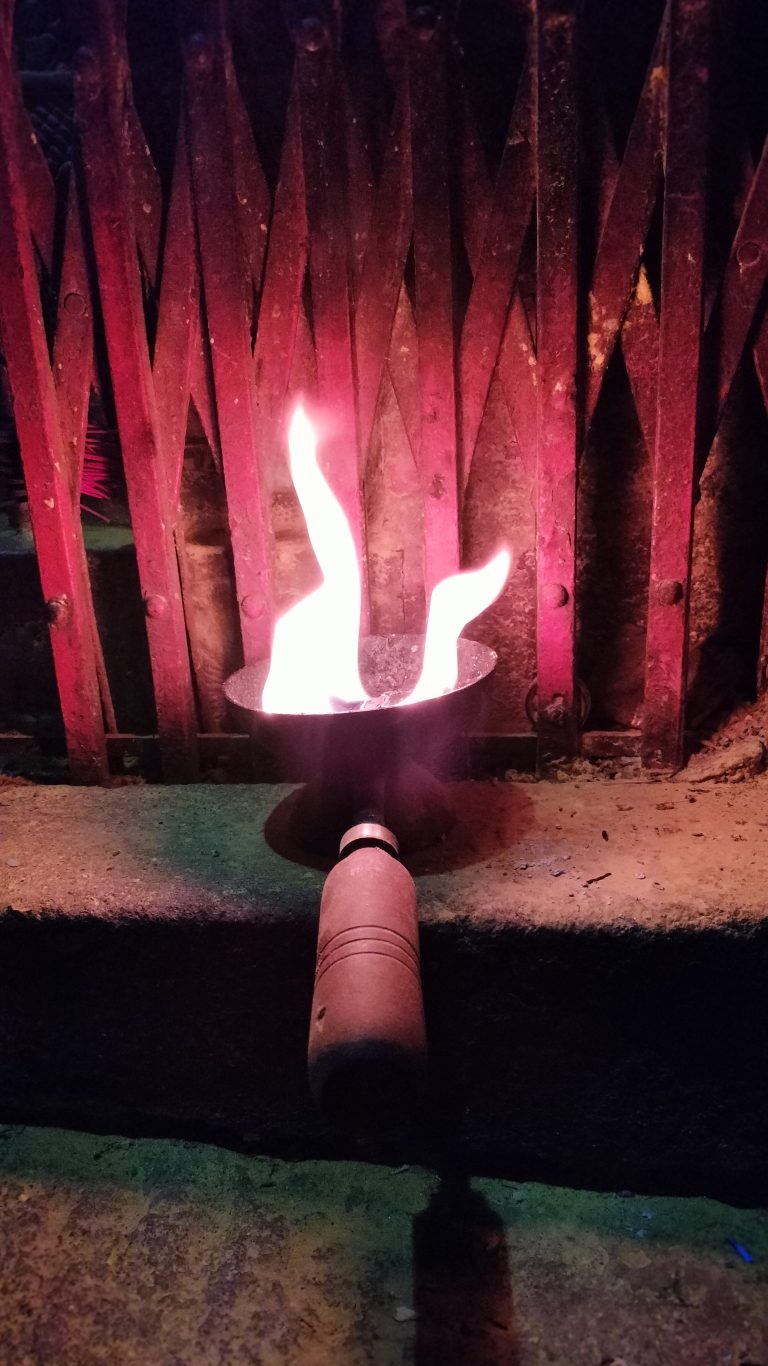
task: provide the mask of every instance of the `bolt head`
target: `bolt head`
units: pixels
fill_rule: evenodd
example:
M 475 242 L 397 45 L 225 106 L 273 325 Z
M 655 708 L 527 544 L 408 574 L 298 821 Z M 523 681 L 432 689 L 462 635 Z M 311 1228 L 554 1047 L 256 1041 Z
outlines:
M 545 605 L 551 608 L 559 608 L 564 606 L 568 603 L 569 597 L 568 591 L 563 584 L 555 583 L 549 583 L 542 586 L 542 599 Z
M 191 34 L 187 41 L 187 52 L 191 65 L 199 70 L 204 70 L 211 65 L 213 55 L 211 42 L 205 33 L 199 31 Z
M 755 265 L 759 260 L 762 253 L 760 245 L 753 241 L 747 241 L 740 244 L 736 253 L 736 258 L 739 266 L 744 267 Z
M 437 26 L 438 17 L 434 7 L 427 5 L 420 5 L 412 12 L 410 23 L 417 37 L 422 41 L 426 42 L 431 38 Z
M 64 297 L 63 304 L 64 310 L 72 316 L 82 316 L 86 310 L 86 304 L 82 295 L 77 292 L 70 292 Z
M 146 615 L 150 618 L 155 619 L 163 617 L 167 613 L 168 607 L 168 603 L 166 598 L 159 594 L 148 594 L 144 600 L 144 606 Z
M 298 33 L 298 43 L 303 50 L 309 52 L 316 52 L 324 46 L 326 41 L 326 32 L 321 19 L 317 16 L 309 15 L 302 20 Z
M 64 625 L 68 618 L 70 606 L 68 598 L 63 594 L 47 600 L 45 605 L 46 615 L 49 625 L 55 627 Z
M 561 727 L 565 725 L 568 717 L 568 710 L 562 700 L 556 700 L 544 708 L 543 715 L 547 722 L 554 726 Z
M 654 597 L 657 604 L 667 606 L 676 605 L 684 599 L 684 586 L 679 580 L 658 580 L 654 587 Z
M 253 594 L 247 594 L 241 600 L 240 604 L 241 610 L 244 616 L 250 619 L 256 619 L 261 615 L 264 609 L 264 603 L 260 598 Z

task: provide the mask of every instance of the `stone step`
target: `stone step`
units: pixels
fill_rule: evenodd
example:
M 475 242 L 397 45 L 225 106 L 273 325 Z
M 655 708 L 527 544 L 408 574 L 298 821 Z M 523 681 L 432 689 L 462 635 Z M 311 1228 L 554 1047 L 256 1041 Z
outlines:
M 768 1194 L 768 992 L 768 781 L 763 777 L 733 786 L 616 782 L 457 784 L 453 790 L 459 821 L 440 849 L 415 857 L 432 1081 L 428 1118 L 395 1152 L 367 1149 L 361 1155 L 432 1163 L 461 1160 L 477 1171 L 602 1188 L 694 1192 L 755 1204 Z M 291 789 L 274 786 L 135 787 L 107 791 L 33 786 L 0 788 L 0 1120 L 63 1123 L 135 1134 L 185 1134 L 294 1157 L 361 1156 L 360 1148 L 334 1133 L 315 1115 L 306 1090 L 305 1058 L 322 869 L 299 862 L 286 842 L 284 814 Z

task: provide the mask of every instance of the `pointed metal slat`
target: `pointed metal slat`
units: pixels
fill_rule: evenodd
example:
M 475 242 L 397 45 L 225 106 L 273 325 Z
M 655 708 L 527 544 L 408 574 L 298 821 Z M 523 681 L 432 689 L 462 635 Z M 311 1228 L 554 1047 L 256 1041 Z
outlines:
M 662 180 L 662 121 L 666 97 L 667 73 L 665 62 L 668 40 L 668 14 L 665 10 L 621 164 L 606 167 L 608 184 L 613 183 L 606 219 L 601 232 L 588 302 L 588 364 L 586 374 L 586 419 L 591 422 L 603 380 L 633 294 L 639 265 Z M 603 135 L 608 159 L 615 160 L 607 128 Z
M 197 774 L 196 720 L 168 486 L 168 469 L 156 408 L 144 316 L 134 220 L 134 202 L 124 113 L 126 105 L 125 66 L 117 12 L 110 0 L 90 0 L 73 6 L 72 22 L 84 25 L 94 46 L 80 50 L 75 79 L 76 116 L 84 162 L 91 231 L 98 273 L 99 290 L 141 587 L 144 600 L 159 732 L 163 751 L 165 776 L 172 781 L 190 781 Z
M 273 607 L 270 538 L 264 503 L 264 465 L 267 455 L 258 442 L 247 292 L 250 276 L 237 218 L 235 169 L 228 119 L 228 99 L 223 39 L 220 27 L 195 32 L 185 46 L 185 84 L 191 172 L 212 367 L 243 648 L 246 663 L 266 657 L 271 641 Z
M 87 265 L 85 260 L 78 185 L 71 175 L 68 191 L 63 253 L 59 286 L 59 300 L 53 354 L 53 374 L 57 397 L 60 427 L 68 461 L 69 483 L 74 517 L 78 523 L 80 516 L 80 497 L 88 422 L 90 392 L 93 373 L 93 325 Z M 118 729 L 104 655 L 96 619 L 92 590 L 83 540 L 81 535 L 79 539 L 82 562 L 82 579 L 86 610 L 91 626 L 95 662 L 105 722 L 110 733 Z
M 579 433 L 576 406 L 577 330 L 577 213 L 578 119 L 577 84 L 577 0 L 540 0 L 537 16 L 537 236 L 538 247 L 537 356 L 538 429 L 536 563 L 537 571 L 537 633 L 538 761 L 540 770 L 578 753 L 578 721 L 574 685 L 574 597 L 576 530 L 576 477 Z
M 461 427 L 461 489 L 466 488 L 489 389 L 507 322 L 510 301 L 516 281 L 523 244 L 532 214 L 534 198 L 534 162 L 531 144 L 532 124 L 532 97 L 530 68 L 527 64 L 523 71 L 480 251 L 474 266 L 474 279 L 462 329 L 460 363 Z
M 355 333 L 361 442 L 363 451 L 367 451 L 374 423 L 382 378 L 388 357 L 412 230 L 412 188 L 408 91 L 404 79 L 400 86 L 384 157 L 384 162 L 363 265 L 355 314 Z
M 682 762 L 697 427 L 697 402 L 702 325 L 709 56 L 711 29 L 711 0 L 671 0 L 668 107 L 667 111 L 659 370 L 653 499 L 650 585 L 646 647 L 646 673 L 642 741 L 643 765 L 652 770 L 676 769 Z
M 326 472 L 351 526 L 363 578 L 363 621 L 365 630 L 368 618 L 367 559 L 361 482 L 362 464 L 359 454 L 350 307 L 351 301 L 349 220 L 346 204 L 346 150 L 340 120 L 338 58 L 330 25 L 321 25 L 298 30 L 296 53 L 305 198 L 309 240 L 309 266 L 319 399 L 332 418 L 324 451 Z
M 199 345 L 199 285 L 185 121 L 183 116 L 179 120 L 173 178 L 164 247 L 156 339 L 153 360 L 153 378 L 159 426 L 164 435 L 170 503 L 175 510 L 179 500 L 193 369 Z
M 408 36 L 413 180 L 413 235 L 415 278 L 415 312 L 418 336 L 418 362 L 421 403 L 421 425 L 418 464 L 424 499 L 425 582 L 427 597 L 440 579 L 459 570 L 460 554 L 452 271 L 451 225 L 448 180 L 446 17 L 416 10 Z
M 271 220 L 253 361 L 255 388 L 256 439 L 260 451 L 273 453 L 273 458 L 285 450 L 285 407 L 302 311 L 302 297 L 308 249 L 308 235 L 304 194 L 298 89 L 294 83 L 287 114 L 281 161 Z M 267 489 L 272 489 L 275 464 L 267 462 L 264 473 Z
M 20 121 L 16 83 L 7 49 L 0 51 L 0 256 L 5 266 L 0 296 L 0 329 L 13 398 L 14 414 L 21 451 L 41 582 L 47 608 L 55 668 L 72 775 L 77 782 L 96 783 L 107 780 L 108 770 L 94 646 L 95 628 L 86 576 L 80 521 L 73 503 L 66 446 L 62 438 L 55 388 L 48 355 L 27 206 L 25 185 L 19 170 L 23 164 L 16 145 Z

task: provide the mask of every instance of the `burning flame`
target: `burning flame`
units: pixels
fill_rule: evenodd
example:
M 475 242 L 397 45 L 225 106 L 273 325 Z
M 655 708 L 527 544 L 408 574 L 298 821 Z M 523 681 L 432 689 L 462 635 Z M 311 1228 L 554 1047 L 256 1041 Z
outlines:
M 358 653 L 361 607 L 360 572 L 352 533 L 342 508 L 318 466 L 316 434 L 301 404 L 297 406 L 291 422 L 288 436 L 291 477 L 305 517 L 310 541 L 323 576 L 323 584 L 296 604 L 275 623 L 270 668 L 262 696 L 262 709 L 267 712 L 294 713 L 325 713 L 334 710 L 334 698 L 348 704 L 364 701 L 368 697 L 359 674 Z
M 428 615 L 422 671 L 416 686 L 404 701 L 408 704 L 438 696 L 454 688 L 458 680 L 458 639 L 464 627 L 493 603 L 502 591 L 510 569 L 510 555 L 508 550 L 501 550 L 483 567 L 458 573 L 443 579 L 432 591 Z
M 327 713 L 369 700 L 359 673 L 358 654 L 362 596 L 360 572 L 352 533 L 342 508 L 318 466 L 316 434 L 301 403 L 295 408 L 288 434 L 291 477 L 305 518 L 310 541 L 323 576 L 323 584 L 286 612 L 275 624 L 269 672 L 262 693 L 262 709 L 269 714 Z M 441 581 L 432 592 L 428 616 L 422 672 L 416 685 L 400 706 L 436 697 L 454 688 L 458 680 L 458 638 L 467 624 L 490 606 L 502 590 L 510 569 L 510 552 L 501 549 L 483 568 L 458 573 Z

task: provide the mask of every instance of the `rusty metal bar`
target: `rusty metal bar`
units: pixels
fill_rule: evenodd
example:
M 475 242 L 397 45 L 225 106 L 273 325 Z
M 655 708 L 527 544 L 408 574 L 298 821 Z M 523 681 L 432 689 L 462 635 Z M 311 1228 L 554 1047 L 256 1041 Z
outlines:
M 229 100 L 223 35 L 219 27 L 196 31 L 185 45 L 186 93 L 192 179 L 201 261 L 208 335 L 215 389 L 237 594 L 245 659 L 250 663 L 267 656 L 271 638 L 273 605 L 270 536 L 264 504 L 262 466 L 265 452 L 258 450 L 248 299 L 250 272 L 236 213 L 235 167 L 228 123 Z
M 202 768 L 217 768 L 223 781 L 240 781 L 243 776 L 262 781 L 269 781 L 268 765 L 250 737 L 244 734 L 221 731 L 198 733 L 197 742 Z M 535 767 L 536 737 L 529 732 L 502 734 L 475 733 L 467 737 L 468 771 L 479 776 L 504 772 L 510 769 L 529 771 Z M 107 749 L 110 760 L 116 767 L 127 758 L 138 761 L 138 774 L 158 768 L 159 744 L 157 735 L 118 732 L 107 736 Z M 583 752 L 590 760 L 614 760 L 638 759 L 640 744 L 639 731 L 585 731 L 583 739 Z M 37 737 L 16 733 L 0 733 L 0 755 L 17 756 L 39 750 L 40 742 Z
M 474 266 L 474 280 L 462 328 L 460 362 L 461 445 L 461 489 L 465 490 L 493 373 L 506 327 L 510 300 L 516 281 L 524 239 L 532 214 L 534 198 L 534 162 L 531 144 L 532 126 L 532 96 L 530 67 L 527 63 L 522 74 L 480 251 Z
M 768 689 L 768 578 L 767 576 L 763 599 L 763 608 L 758 658 L 757 679 L 757 685 L 758 693 L 761 694 Z
M 537 440 L 536 350 L 530 324 L 518 288 L 514 287 L 498 358 L 498 373 L 524 466 L 531 475 L 535 472 Z M 459 107 L 460 139 L 459 169 L 462 180 L 462 192 L 459 198 L 459 211 L 462 216 L 462 233 L 472 271 L 478 269 L 493 202 L 493 192 L 472 110 L 461 77 L 461 66 L 456 64 L 455 79 L 460 91 Z
M 760 695 L 768 689 L 768 578 L 767 576 L 763 598 L 763 604 L 757 673 L 757 690 Z
M 72 175 L 69 179 L 55 339 L 53 349 L 53 373 L 58 405 L 60 428 L 68 458 L 70 490 L 75 520 L 80 520 L 80 497 L 88 421 L 90 392 L 93 373 L 93 325 L 88 274 L 84 251 L 78 184 Z M 102 646 L 97 624 L 85 549 L 81 534 L 79 538 L 85 591 L 104 718 L 108 731 L 116 731 L 117 723 Z
M 368 251 L 370 229 L 375 228 L 374 209 L 377 198 L 369 151 L 361 132 L 361 124 L 356 114 L 349 89 L 341 68 L 339 74 L 341 84 L 341 108 L 346 150 L 347 176 L 347 202 L 349 219 L 351 295 L 355 306 L 365 260 Z
M 256 432 L 259 451 L 274 453 L 272 463 L 266 462 L 264 477 L 271 488 L 275 454 L 285 450 L 285 408 L 302 308 L 302 295 L 308 251 L 308 235 L 304 196 L 298 92 L 294 81 L 287 114 L 282 154 L 271 222 L 254 356 Z
M 399 87 L 369 234 L 359 287 L 355 315 L 355 338 L 357 369 L 359 417 L 362 451 L 367 451 L 373 429 L 381 384 L 389 351 L 408 249 L 411 241 L 413 220 L 409 106 L 407 84 L 403 79 Z
M 709 56 L 711 29 L 711 0 L 671 0 L 668 105 L 666 126 L 664 219 L 662 253 L 662 290 L 649 606 L 648 615 L 642 757 L 645 768 L 659 770 L 679 767 L 682 762 L 697 422 L 697 401 L 702 323 Z
M 22 124 L 9 42 L 0 48 L 0 258 L 3 262 L 3 282 L 0 291 L 0 327 L 11 390 L 43 592 L 49 623 L 55 668 L 72 774 L 76 781 L 95 783 L 107 779 L 107 758 L 99 692 L 93 614 L 82 543 L 80 520 L 72 495 L 68 455 L 62 435 L 57 397 L 48 356 L 22 169 L 24 163 L 17 146 L 17 135 Z
M 158 420 L 164 439 L 170 504 L 175 513 L 179 501 L 193 368 L 199 345 L 199 285 L 185 121 L 183 114 L 179 121 L 173 177 L 166 229 L 159 299 L 157 328 L 153 359 L 153 378 Z
M 93 327 L 89 285 L 83 244 L 77 183 L 72 175 L 68 186 L 64 245 L 59 286 L 59 297 L 53 351 L 53 372 L 57 395 L 61 431 L 67 452 L 71 494 L 77 508 L 79 501 L 88 419 L 89 402 L 93 367 Z
M 15 135 L 13 144 L 19 167 L 20 177 L 24 184 L 26 200 L 26 215 L 33 240 L 48 273 L 53 270 L 53 253 L 56 213 L 56 193 L 52 178 L 37 138 L 33 131 L 21 101 L 17 99 L 14 103 Z
M 756 675 L 757 691 L 760 696 L 768 689 L 768 575 L 767 573 L 763 594 L 763 603 Z M 764 404 L 768 412 L 768 313 L 764 317 L 753 348 L 755 368 Z
M 426 8 L 414 11 L 409 29 L 408 57 L 410 92 L 413 183 L 413 242 L 415 273 L 415 309 L 418 338 L 418 362 L 421 399 L 421 420 L 418 465 L 424 497 L 425 584 L 427 598 L 438 581 L 459 569 L 460 550 L 453 310 L 451 225 L 448 176 L 446 17 Z
M 159 264 L 162 221 L 162 197 L 160 181 L 133 104 L 129 102 L 125 110 L 125 136 L 124 153 L 133 199 L 133 219 L 139 253 L 151 287 L 155 285 Z M 110 22 L 113 26 L 116 21 L 116 13 L 113 8 Z
M 538 435 L 536 373 L 536 348 L 529 321 L 520 296 L 517 291 L 512 298 L 498 360 L 498 370 L 517 441 L 523 467 L 530 476 L 534 478 L 536 468 Z
M 201 600 L 200 587 L 189 565 L 192 553 L 186 543 L 180 499 L 190 400 L 196 364 L 200 355 L 200 294 L 185 116 L 183 110 L 179 118 L 173 176 L 165 235 L 158 305 L 158 319 L 153 361 L 153 379 L 160 430 L 164 433 L 169 502 L 174 520 L 175 543 L 200 722 L 206 729 L 214 729 L 224 711 L 220 679 L 211 681 L 210 645 L 214 632 L 201 626 L 201 614 L 211 612 L 211 601 Z M 217 710 L 210 708 L 211 696 L 222 701 Z M 209 547 L 215 559 L 223 553 L 220 547 Z M 211 556 L 202 561 L 210 568 Z
M 254 141 L 247 113 L 237 83 L 230 45 L 224 34 L 223 59 L 225 68 L 229 119 L 235 187 L 235 204 L 244 261 L 250 286 L 245 290 L 251 321 L 253 316 L 254 296 L 260 292 L 266 251 L 268 227 L 271 207 L 270 194 Z
M 350 251 L 346 145 L 342 134 L 337 55 L 331 24 L 318 17 L 304 22 L 297 32 L 296 64 L 298 84 L 305 198 L 309 240 L 309 266 L 319 399 L 329 416 L 328 437 L 324 444 L 327 475 L 349 521 L 362 571 L 364 630 L 368 621 L 367 561 L 361 481 L 362 463 L 359 457 L 353 351 L 350 309 Z
M 659 328 L 654 300 L 645 268 L 641 264 L 630 303 L 625 316 L 621 337 L 621 346 L 635 407 L 646 448 L 652 459 L 655 451 L 659 352 Z
M 417 466 L 421 436 L 421 400 L 418 367 L 418 338 L 411 296 L 401 272 L 383 370 L 379 375 L 373 358 L 383 341 L 389 309 L 389 294 L 402 249 L 407 256 L 413 233 L 413 184 L 410 106 L 405 5 L 401 3 L 393 11 L 379 11 L 379 44 L 395 93 L 393 116 L 383 159 L 383 165 L 366 236 L 366 251 L 357 283 L 355 327 L 362 451 L 365 456 L 384 374 L 388 374 L 410 448 L 398 453 L 404 464 L 410 456 Z M 381 293 L 373 286 L 378 273 Z
M 655 442 L 658 371 L 658 324 L 653 297 L 643 257 L 651 212 L 662 185 L 662 124 L 657 102 L 666 94 L 666 48 L 668 28 L 665 12 L 638 110 L 632 125 L 624 163 L 619 165 L 604 107 L 593 91 L 595 125 L 594 133 L 600 164 L 598 191 L 598 246 L 589 300 L 586 383 L 586 428 L 589 426 L 614 346 L 619 340 L 646 449 L 652 458 Z M 645 175 L 650 181 L 649 194 L 643 197 L 634 181 Z M 632 169 L 632 180 L 627 180 L 627 170 Z
M 537 459 L 537 663 L 539 768 L 544 772 L 552 763 L 576 755 L 579 741 L 574 689 L 574 604 L 578 430 L 576 406 L 577 336 L 577 169 L 578 163 L 577 0 L 541 0 L 537 13 L 537 231 L 538 253 L 537 340 L 538 450 Z
M 702 436 L 707 449 L 714 439 L 731 386 L 762 298 L 768 271 L 768 139 L 758 166 L 753 176 L 744 208 L 732 244 L 722 281 L 719 297 L 708 323 L 705 341 L 714 353 L 716 369 L 712 380 L 703 391 Z
M 71 6 L 72 22 L 89 44 L 80 49 L 75 77 L 75 107 L 83 158 L 100 297 L 140 581 L 144 599 L 158 723 L 164 754 L 164 772 L 170 781 L 190 781 L 197 773 L 195 712 L 168 486 L 168 471 L 155 402 L 143 308 L 131 176 L 132 156 L 125 122 L 127 61 L 118 24 L 118 12 L 111 0 L 85 0 Z
M 638 267 L 662 180 L 662 120 L 665 107 L 667 74 L 665 60 L 668 43 L 668 9 L 666 7 L 621 164 L 606 166 L 608 186 L 612 186 L 609 205 L 600 237 L 588 302 L 588 358 L 585 399 L 587 425 L 592 420 L 600 390 L 614 347 L 635 292 Z M 615 160 L 607 129 L 603 136 L 606 160 Z

